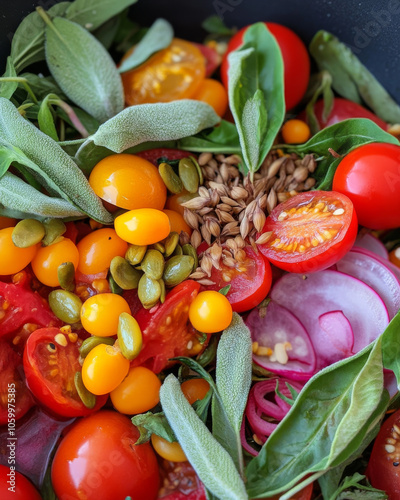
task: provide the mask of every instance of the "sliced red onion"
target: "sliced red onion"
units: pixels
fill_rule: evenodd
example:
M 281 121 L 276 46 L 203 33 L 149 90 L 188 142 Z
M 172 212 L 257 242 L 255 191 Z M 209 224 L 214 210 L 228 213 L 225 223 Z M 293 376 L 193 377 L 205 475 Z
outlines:
M 357 238 L 355 242 L 355 246 L 363 248 L 379 256 L 384 259 L 389 260 L 389 255 L 387 250 L 383 243 L 376 237 L 369 233 L 363 233 L 365 234 L 360 233 Z
M 385 304 L 388 310 L 390 319 L 392 319 L 400 308 L 400 283 L 394 274 L 388 266 L 388 261 L 382 262 L 377 255 L 373 256 L 362 253 L 356 250 L 351 251 L 337 263 L 337 270 L 350 275 L 364 282 L 377 292 Z
M 246 324 L 250 330 L 253 342 L 258 342 L 259 346 L 270 347 L 273 351 L 275 344 L 289 342 L 291 345 L 291 350 L 286 350 L 289 358 L 287 364 L 282 364 L 276 361 L 270 361 L 269 356 L 261 356 L 253 354 L 253 359 L 255 363 L 272 372 L 283 376 L 293 380 L 307 380 L 315 373 L 316 361 L 315 353 L 309 335 L 298 319 L 287 309 L 272 301 L 267 305 L 265 317 L 262 315 L 258 309 L 254 309 L 248 316 L 246 320 Z
M 342 311 L 332 311 L 322 315 L 318 318 L 319 324 L 321 328 L 326 335 L 327 342 L 330 343 L 333 348 L 330 358 L 331 363 L 338 361 L 353 354 L 352 350 L 354 345 L 354 334 L 350 323 Z M 334 359 L 334 350 L 336 350 L 337 359 Z
M 336 357 L 337 350 L 332 351 L 332 344 L 326 343 L 326 334 L 322 329 L 317 318 L 328 312 L 342 311 L 350 323 L 354 334 L 354 344 L 353 351 L 356 353 L 376 339 L 384 330 L 389 322 L 388 312 L 383 301 L 373 289 L 361 281 L 346 274 L 330 270 L 326 270 L 306 275 L 286 274 L 274 285 L 270 295 L 274 301 L 290 310 L 304 326 L 310 336 L 317 358 L 317 368 L 321 369 L 331 363 L 330 359 L 333 353 Z
M 387 267 L 396 277 L 399 282 L 400 282 L 400 268 L 395 265 L 391 262 L 387 260 L 384 259 L 378 255 L 364 248 L 358 247 L 354 247 L 353 246 L 352 251 L 362 253 L 366 255 L 368 255 L 376 259 Z

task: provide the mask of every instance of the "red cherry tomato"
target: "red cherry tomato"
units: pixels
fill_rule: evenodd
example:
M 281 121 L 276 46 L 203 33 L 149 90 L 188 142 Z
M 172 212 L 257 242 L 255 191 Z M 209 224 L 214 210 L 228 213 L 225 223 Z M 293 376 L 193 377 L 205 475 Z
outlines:
M 384 143 L 371 143 L 359 147 L 347 154 L 339 164 L 333 179 L 333 189 L 348 196 L 353 203 L 360 224 L 371 229 L 388 229 L 400 227 L 400 199 L 399 195 L 400 181 L 400 146 Z
M 390 499 L 394 500 L 400 498 L 400 428 L 400 411 L 397 411 L 388 418 L 383 424 L 374 443 L 366 473 L 368 479 L 373 487 L 385 491 Z
M 313 272 L 328 268 L 342 258 L 350 249 L 353 245 L 357 234 L 357 217 L 351 201 L 345 196 L 336 192 L 312 191 L 299 194 L 280 204 L 274 209 L 268 217 L 261 234 L 271 232 L 269 239 L 263 244 L 257 245 L 261 252 L 276 266 L 287 271 L 296 273 Z
M 60 500 L 72 498 L 87 498 L 99 500 L 124 499 L 129 496 L 136 500 L 156 500 L 159 487 L 159 474 L 157 460 L 150 444 L 134 445 L 139 437 L 139 432 L 128 417 L 113 411 L 101 411 L 97 413 L 79 421 L 69 432 L 62 441 L 55 455 L 52 467 L 52 482 L 56 495 Z
M 200 51 L 204 57 L 206 61 L 206 72 L 205 77 L 207 78 L 211 76 L 215 71 L 219 65 L 221 61 L 221 57 L 216 50 L 211 47 L 207 45 L 192 42 Z
M 145 159 L 152 163 L 158 167 L 159 163 L 156 161 L 162 158 L 166 158 L 170 160 L 179 160 L 191 156 L 196 156 L 189 152 L 177 149 L 161 148 L 154 149 L 143 151 L 135 154 L 140 157 Z
M 0 498 L 3 500 L 41 500 L 41 496 L 36 489 L 28 479 L 20 473 L 15 470 L 15 466 L 9 467 L 0 464 Z
M 199 342 L 200 336 L 190 323 L 189 318 L 189 306 L 198 294 L 200 287 L 198 283 L 191 280 L 186 280 L 171 290 L 167 295 L 165 302 L 157 307 L 149 310 L 142 308 L 135 316 L 141 329 L 143 337 L 143 347 L 138 357 L 132 362 L 132 366 L 143 365 L 157 374 L 168 365 L 168 359 L 178 356 L 192 356 L 199 353 L 206 345 Z
M 8 403 L 12 409 L 11 416 L 17 420 L 20 418 L 35 404 L 32 396 L 25 383 L 24 373 L 22 367 L 22 358 L 6 341 L 0 341 L 0 425 L 8 424 Z
M 160 466 L 160 472 L 162 483 L 158 498 L 165 500 L 206 500 L 206 495 L 204 486 L 201 482 L 193 468 L 189 462 L 173 462 L 162 459 Z
M 78 348 L 81 342 L 75 338 L 74 334 L 70 337 L 61 333 L 58 328 L 45 328 L 37 330 L 30 335 L 26 343 L 23 360 L 27 383 L 29 388 L 42 405 L 46 407 L 56 414 L 65 417 L 74 417 L 88 415 L 102 407 L 107 400 L 107 396 L 98 396 L 95 407 L 91 410 L 83 404 L 77 392 L 74 381 L 75 373 L 82 370 L 79 361 L 79 352 Z
M 286 109 L 289 110 L 296 106 L 301 100 L 305 93 L 308 85 L 310 72 L 310 60 L 307 49 L 301 39 L 293 31 L 286 27 L 276 23 L 269 22 L 265 24 L 276 40 L 281 50 L 284 64 L 284 81 Z M 228 71 L 229 67 L 228 58 L 229 53 L 241 46 L 243 42 L 243 37 L 248 25 L 237 32 L 229 42 L 228 47 L 221 64 L 221 79 L 227 89 L 228 87 Z

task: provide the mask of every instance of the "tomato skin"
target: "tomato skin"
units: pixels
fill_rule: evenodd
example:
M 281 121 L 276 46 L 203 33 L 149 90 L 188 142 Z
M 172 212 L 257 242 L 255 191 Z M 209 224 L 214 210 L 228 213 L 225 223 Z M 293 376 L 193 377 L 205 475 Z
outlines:
M 217 291 L 211 290 L 200 292 L 190 305 L 189 312 L 189 318 L 193 326 L 198 330 L 207 333 L 215 333 L 223 330 L 228 327 L 232 320 L 232 307 L 226 297 Z
M 170 461 L 175 462 L 180 462 L 187 461 L 187 458 L 182 448 L 178 442 L 170 442 L 159 436 L 155 434 L 151 434 L 151 442 L 156 453 L 163 458 Z
M 79 498 L 93 498 L 97 500 L 124 499 L 129 495 L 136 500 L 156 500 L 159 486 L 159 476 L 157 459 L 149 443 L 134 446 L 139 436 L 139 432 L 127 417 L 112 411 L 103 410 L 97 413 L 79 421 L 64 438 L 56 452 L 52 467 L 52 483 L 59 500 L 67 500 Z
M 298 35 L 288 28 L 282 25 L 275 23 L 268 22 L 264 23 L 275 38 L 280 48 L 284 64 L 284 81 L 286 109 L 289 110 L 293 108 L 299 103 L 306 92 L 309 80 L 310 70 L 310 59 L 306 47 Z M 248 25 L 237 32 L 229 42 L 227 51 L 224 56 L 221 65 L 221 79 L 228 90 L 228 71 L 229 67 L 228 54 L 243 44 L 243 37 Z
M 39 493 L 29 480 L 22 474 L 3 465 L 0 465 L 0 498 L 3 500 L 41 500 L 41 497 Z M 14 487 L 14 490 L 10 490 L 11 487 Z
M 348 196 L 354 205 L 360 224 L 371 229 L 388 229 L 400 227 L 400 197 L 398 196 L 400 179 L 400 146 L 386 143 L 371 143 L 359 147 L 347 154 L 340 162 L 333 179 L 333 189 Z
M 228 106 L 228 96 L 227 91 L 223 85 L 218 81 L 214 79 L 204 79 L 200 86 L 192 97 L 195 100 L 199 100 L 209 104 L 220 117 L 223 117 L 227 110 Z
M 9 275 L 17 273 L 23 270 L 34 258 L 38 250 L 39 246 L 38 244 L 25 248 L 20 248 L 14 245 L 12 239 L 13 227 L 8 227 L 0 230 L 0 251 L 1 255 L 0 266 L 0 275 Z

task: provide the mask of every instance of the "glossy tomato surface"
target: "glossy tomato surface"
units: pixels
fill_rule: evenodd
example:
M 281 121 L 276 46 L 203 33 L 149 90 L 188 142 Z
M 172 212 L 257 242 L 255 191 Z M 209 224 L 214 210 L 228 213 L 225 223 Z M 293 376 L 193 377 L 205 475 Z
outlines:
M 342 258 L 350 249 L 353 245 L 357 235 L 357 217 L 351 201 L 344 195 L 336 192 L 318 191 L 312 191 L 299 194 L 280 204 L 273 210 L 266 220 L 262 233 L 270 233 L 267 241 L 257 246 L 267 259 L 276 266 L 287 271 L 296 273 L 313 272 L 328 268 Z
M 101 500 L 124 500 L 128 495 L 137 500 L 156 500 L 159 487 L 159 473 L 157 459 L 149 443 L 134 445 L 139 437 L 139 432 L 128 417 L 115 412 L 102 410 L 91 416 L 78 421 L 63 439 L 55 455 L 52 467 L 52 483 L 59 500 L 68 500 L 82 498 Z
M 87 408 L 82 402 L 77 392 L 74 381 L 75 373 L 82 370 L 79 361 L 79 340 L 71 341 L 67 335 L 62 334 L 58 328 L 45 328 L 37 330 L 30 335 L 25 346 L 23 361 L 27 384 L 34 395 L 40 403 L 56 414 L 65 417 L 74 417 L 88 415 L 102 407 L 107 400 L 107 396 L 97 396 L 96 406 L 92 409 Z M 56 339 L 63 337 L 65 345 L 61 345 Z
M 158 498 L 165 500 L 206 500 L 206 495 L 204 487 L 190 463 L 186 461 L 182 462 L 173 462 L 162 459 L 160 466 L 160 473 L 162 481 L 162 486 L 160 489 Z
M 400 226 L 400 146 L 384 143 L 371 143 L 359 147 L 347 154 L 340 162 L 333 179 L 333 189 L 348 196 L 354 205 L 360 224 L 371 229 L 388 229 Z
M 288 28 L 280 24 L 267 22 L 265 24 L 276 40 L 280 48 L 284 64 L 284 81 L 286 109 L 289 110 L 296 106 L 301 100 L 307 88 L 310 74 L 310 59 L 306 47 L 298 35 Z M 224 56 L 221 66 L 221 78 L 226 88 L 228 88 L 228 71 L 229 67 L 228 54 L 243 44 L 243 37 L 248 25 L 237 32 L 229 42 L 227 51 Z
M 41 500 L 41 496 L 36 489 L 28 479 L 20 473 L 14 469 L 0 464 L 0 496 L 1 500 Z

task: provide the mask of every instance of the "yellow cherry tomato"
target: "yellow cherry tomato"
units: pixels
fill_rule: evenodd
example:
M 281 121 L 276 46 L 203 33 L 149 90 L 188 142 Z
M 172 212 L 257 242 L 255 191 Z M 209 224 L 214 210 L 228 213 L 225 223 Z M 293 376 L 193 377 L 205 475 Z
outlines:
M 204 379 L 200 378 L 195 378 L 187 380 L 181 384 L 181 389 L 186 398 L 190 404 L 193 404 L 195 401 L 203 399 L 209 391 L 210 387 L 209 383 Z
M 198 294 L 191 304 L 189 310 L 189 318 L 194 328 L 205 333 L 215 333 L 223 330 L 228 327 L 232 320 L 232 309 L 231 305 L 226 297 L 217 291 L 203 291 Z
M 96 274 L 108 270 L 111 260 L 116 256 L 124 256 L 128 247 L 127 243 L 118 236 L 114 229 L 110 228 L 103 228 L 92 232 L 80 240 L 77 246 L 79 253 L 79 257 L 78 270 L 85 275 Z
M 389 260 L 395 265 L 399 267 L 400 267 L 400 247 L 398 247 L 390 252 L 389 255 Z
M 159 392 L 161 385 L 159 378 L 150 370 L 141 366 L 130 368 L 128 375 L 110 394 L 112 403 L 117 411 L 125 414 L 134 415 L 148 411 L 159 403 Z
M 160 241 L 168 236 L 171 230 L 168 215 L 159 210 L 148 208 L 129 211 L 119 216 L 115 219 L 114 224 L 116 232 L 120 238 L 129 243 L 143 246 L 153 244 Z
M 107 202 L 119 207 L 131 210 L 141 208 L 148 208 L 163 209 L 166 199 L 166 187 L 156 167 L 148 161 L 138 156 L 129 154 L 116 154 L 107 157 L 100 161 L 93 169 L 90 175 L 89 180 L 90 185 L 98 196 Z
M 166 209 L 162 211 L 168 216 L 170 224 L 171 230 L 180 234 L 181 231 L 188 233 L 189 237 L 192 233 L 192 230 L 188 224 L 186 222 L 183 217 L 180 213 L 173 210 Z
M 151 441 L 154 449 L 158 455 L 167 460 L 174 462 L 180 462 L 187 461 L 187 458 L 179 443 L 177 442 L 169 442 L 163 438 L 155 434 L 151 434 Z
M 122 296 L 111 293 L 101 293 L 88 298 L 83 304 L 81 310 L 81 322 L 84 329 L 93 335 L 102 337 L 113 336 L 117 334 L 119 321 L 119 315 L 124 312 L 130 314 L 131 311 L 127 302 Z
M 283 126 L 281 131 L 285 143 L 290 144 L 300 144 L 305 142 L 309 139 L 311 134 L 309 126 L 304 121 L 297 119 L 291 119 L 286 122 Z
M 107 394 L 114 390 L 124 379 L 128 373 L 130 364 L 128 360 L 122 356 L 121 352 L 113 346 L 103 344 L 99 344 L 91 350 L 84 360 L 82 368 L 82 379 L 85 386 L 90 392 L 96 395 L 100 395 Z
M 76 270 L 79 260 L 79 253 L 75 244 L 69 238 L 63 238 L 62 240 L 46 247 L 40 247 L 31 263 L 33 271 L 38 280 L 44 284 L 51 287 L 55 287 L 59 286 L 58 273 L 58 267 L 65 262 L 72 262 Z
M 201 83 L 195 94 L 192 97 L 192 99 L 202 101 L 210 105 L 214 110 L 220 117 L 224 116 L 228 108 L 228 95 L 226 90 L 222 83 L 216 80 L 212 79 L 204 79 Z
M 16 219 L 2 216 L 0 216 L 0 229 L 9 228 L 9 227 L 13 227 L 16 225 L 17 221 Z
M 38 244 L 25 248 L 20 248 L 15 246 L 12 240 L 13 227 L 8 227 L 0 230 L 0 275 L 9 275 L 17 273 L 26 267 L 31 262 L 38 250 L 39 246 Z
M 168 197 L 165 206 L 166 209 L 172 210 L 179 213 L 183 216 L 184 214 L 184 208 L 181 204 L 199 195 L 194 193 L 190 193 L 184 189 L 182 192 Z
M 171 44 L 151 57 L 147 61 L 136 68 L 121 74 L 126 102 L 129 106 L 145 103 L 168 102 L 179 99 L 190 98 L 196 91 L 205 75 L 205 60 L 199 49 L 191 43 L 180 39 L 174 38 Z M 122 62 L 134 51 L 134 47 L 123 57 Z

